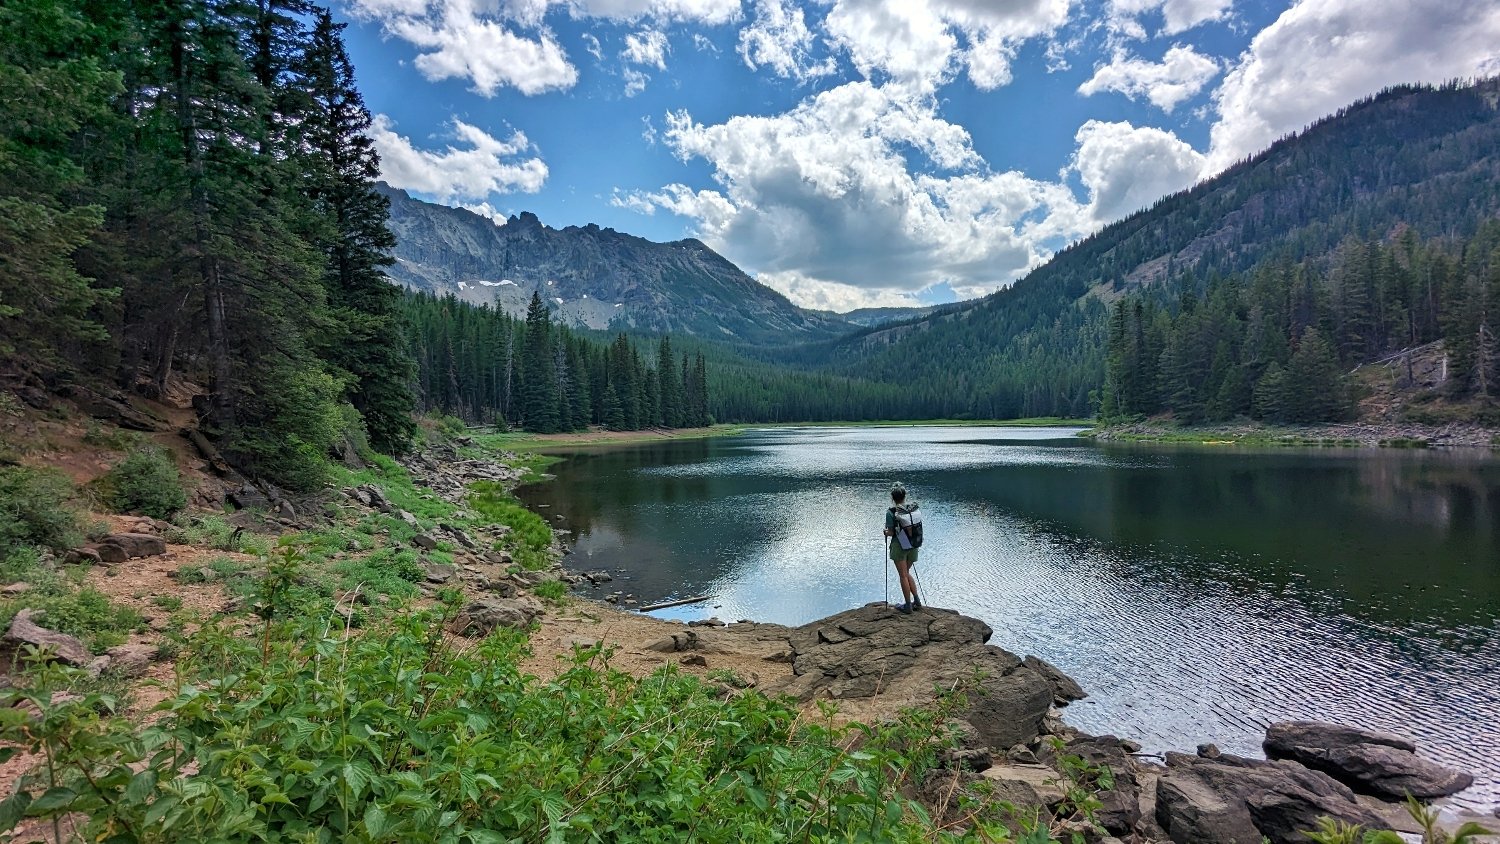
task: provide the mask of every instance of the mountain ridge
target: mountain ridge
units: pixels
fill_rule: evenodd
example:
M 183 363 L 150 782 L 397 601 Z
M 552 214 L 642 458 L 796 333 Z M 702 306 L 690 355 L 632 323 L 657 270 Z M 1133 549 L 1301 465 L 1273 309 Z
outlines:
M 760 283 L 695 237 L 661 243 L 594 224 L 557 229 L 545 225 L 531 211 L 513 215 L 502 225 L 471 211 L 425 202 L 382 182 L 378 189 L 391 201 L 391 228 L 396 236 L 395 262 L 386 272 L 393 282 L 411 289 L 494 306 L 514 315 L 522 314 L 533 292 L 541 296 L 559 321 L 576 327 L 650 334 L 677 333 L 734 344 L 763 344 L 828 340 L 856 327 L 835 315 L 799 308 L 782 294 Z

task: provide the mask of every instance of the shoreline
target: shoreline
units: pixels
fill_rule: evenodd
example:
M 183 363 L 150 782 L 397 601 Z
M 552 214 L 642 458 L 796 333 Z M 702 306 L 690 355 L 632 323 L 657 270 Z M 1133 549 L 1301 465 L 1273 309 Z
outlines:
M 956 420 L 952 419 L 738 423 L 724 423 L 702 428 L 667 429 L 657 428 L 628 431 L 615 431 L 599 428 L 586 431 L 549 434 L 522 432 L 488 433 L 477 430 L 462 435 L 487 448 L 501 451 L 524 452 L 545 452 L 579 447 L 625 445 L 680 440 L 689 440 L 737 436 L 752 430 L 794 428 L 992 427 L 1011 428 L 1045 428 L 1056 427 L 1092 429 L 1095 424 L 1093 420 L 1051 417 L 1004 420 Z
M 1097 425 L 1080 436 L 1102 442 L 1128 442 L 1247 447 L 1379 448 L 1400 449 L 1457 449 L 1500 450 L 1500 431 L 1469 423 L 1455 423 L 1439 426 L 1404 423 L 1334 423 L 1318 425 L 1266 425 L 1258 423 L 1193 426 L 1180 426 L 1172 423 L 1147 421 L 1113 425 Z

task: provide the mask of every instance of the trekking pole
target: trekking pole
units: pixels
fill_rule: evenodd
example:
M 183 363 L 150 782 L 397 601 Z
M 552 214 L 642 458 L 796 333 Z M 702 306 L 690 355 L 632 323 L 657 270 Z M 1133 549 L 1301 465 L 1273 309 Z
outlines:
M 885 587 L 884 601 L 889 606 L 889 566 L 887 561 L 888 557 L 889 537 L 886 537 L 884 545 L 885 553 L 881 560 L 881 565 L 884 575 Z

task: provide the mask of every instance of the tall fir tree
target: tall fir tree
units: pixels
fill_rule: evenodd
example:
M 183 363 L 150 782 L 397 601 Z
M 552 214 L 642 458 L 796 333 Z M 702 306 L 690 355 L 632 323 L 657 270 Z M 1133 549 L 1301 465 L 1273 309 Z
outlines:
M 544 433 L 561 431 L 562 422 L 559 415 L 559 396 L 550 314 L 538 294 L 534 293 L 529 303 L 525 321 L 525 337 L 521 360 L 521 386 L 519 400 L 521 420 L 527 430 Z
M 348 376 L 347 397 L 364 418 L 372 446 L 387 453 L 405 452 L 416 430 L 410 415 L 415 401 L 409 386 L 415 366 L 402 345 L 391 341 L 402 333 L 399 310 L 400 291 L 384 276 L 396 241 L 388 226 L 389 201 L 374 189 L 380 174 L 378 155 L 367 133 L 372 120 L 355 85 L 354 71 L 341 36 L 345 24 L 335 23 L 326 7 L 317 10 L 307 50 L 298 63 L 299 76 L 305 83 L 303 119 L 297 124 L 310 174 L 308 195 L 327 223 L 319 244 L 325 260 L 324 280 L 334 312 L 320 353 Z

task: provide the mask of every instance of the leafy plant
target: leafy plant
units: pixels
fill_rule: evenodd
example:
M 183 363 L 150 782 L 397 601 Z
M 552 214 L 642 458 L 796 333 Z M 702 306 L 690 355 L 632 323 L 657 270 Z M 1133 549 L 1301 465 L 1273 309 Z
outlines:
M 1439 812 L 1408 795 L 1406 803 L 1406 810 L 1421 830 L 1421 844 L 1470 844 L 1485 836 L 1494 835 L 1492 831 L 1475 822 L 1467 822 L 1451 833 L 1439 827 Z M 1370 831 L 1359 825 L 1351 825 L 1325 817 L 1319 819 L 1317 829 L 1304 833 L 1315 844 L 1407 844 L 1401 835 L 1389 830 Z
M 167 519 L 185 507 L 187 500 L 176 465 L 166 453 L 156 448 L 143 448 L 133 451 L 100 479 L 106 502 L 117 512 L 137 513 L 159 519 Z

